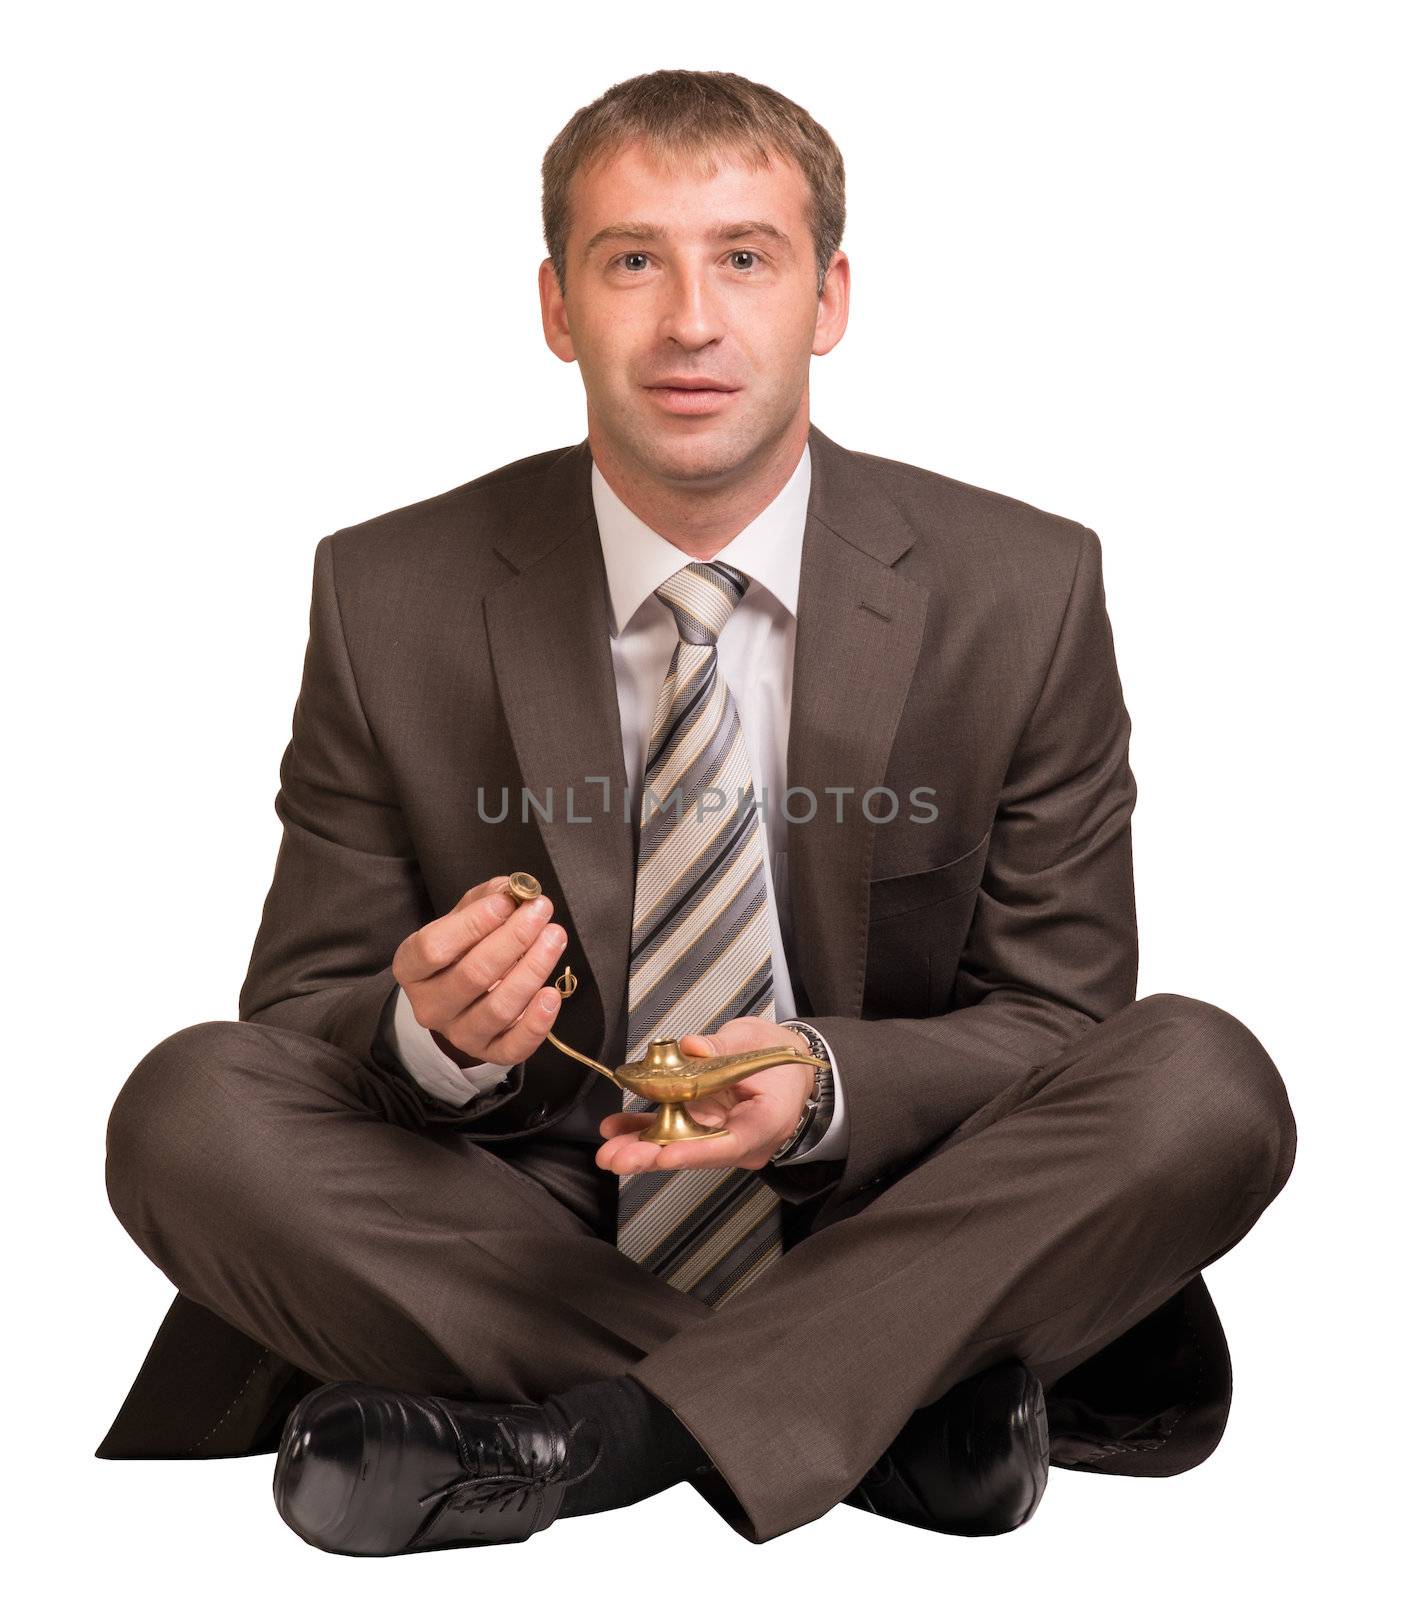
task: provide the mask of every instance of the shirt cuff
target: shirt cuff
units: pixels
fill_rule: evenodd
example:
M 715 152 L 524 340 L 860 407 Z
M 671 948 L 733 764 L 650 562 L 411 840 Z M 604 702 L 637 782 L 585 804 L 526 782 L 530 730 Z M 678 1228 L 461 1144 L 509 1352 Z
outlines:
M 427 1092 L 453 1105 L 462 1106 L 483 1091 L 502 1081 L 512 1069 L 512 1064 L 483 1063 L 473 1067 L 461 1067 L 447 1056 L 436 1043 L 430 1031 L 417 1021 L 406 991 L 399 987 L 391 1021 L 391 1044 L 405 1068 Z
M 781 1158 L 774 1163 L 778 1168 L 818 1160 L 840 1160 L 844 1158 L 848 1144 L 844 1097 L 839 1066 L 829 1040 L 821 1034 L 831 1061 L 831 1075 L 834 1100 L 831 1121 L 826 1131 L 814 1145 L 802 1154 Z

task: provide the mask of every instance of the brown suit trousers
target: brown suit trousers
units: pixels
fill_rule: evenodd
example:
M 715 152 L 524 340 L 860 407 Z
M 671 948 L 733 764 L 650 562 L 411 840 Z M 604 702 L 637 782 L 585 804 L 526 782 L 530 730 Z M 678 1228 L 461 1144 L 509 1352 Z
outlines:
M 1290 1174 L 1296 1130 L 1280 1075 L 1252 1034 L 1225 1010 L 1171 994 L 1137 1000 L 1128 731 L 1094 533 L 1080 524 L 907 464 L 843 449 L 813 426 L 788 747 L 788 907 L 796 939 L 796 1003 L 837 1051 L 849 1117 L 845 1158 L 764 1170 L 785 1205 L 785 1254 L 753 1286 L 715 1312 L 646 1273 L 612 1245 L 615 1179 L 552 1129 L 601 1079 L 547 1046 L 462 1108 L 418 1087 L 382 1042 L 399 942 L 497 871 L 532 871 L 553 901 L 580 984 L 553 1031 L 597 1060 L 622 1061 L 634 854 L 588 443 L 530 458 L 318 542 L 305 669 L 275 805 L 285 832 L 234 1022 L 197 1023 L 157 1045 L 130 1074 L 109 1120 L 108 1185 L 115 1212 L 179 1292 L 98 1454 L 107 1457 L 235 1455 L 271 1449 L 293 1398 L 317 1380 L 346 1377 L 494 1399 L 536 1398 L 572 1382 L 629 1371 L 676 1411 L 715 1463 L 695 1484 L 740 1533 L 759 1542 L 814 1518 L 847 1494 L 916 1409 L 1007 1353 L 1024 1357 L 1048 1385 L 1053 1463 L 1085 1470 L 1165 1476 L 1197 1464 L 1218 1444 L 1230 1404 L 1231 1361 L 1201 1270 L 1241 1237 Z

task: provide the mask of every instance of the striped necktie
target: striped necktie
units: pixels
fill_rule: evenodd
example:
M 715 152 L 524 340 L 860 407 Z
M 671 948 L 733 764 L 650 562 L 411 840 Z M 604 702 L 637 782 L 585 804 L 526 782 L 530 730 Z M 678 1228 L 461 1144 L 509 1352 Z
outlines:
M 654 1038 L 712 1033 L 732 1018 L 749 1015 L 775 1020 L 763 838 L 736 701 L 718 670 L 717 638 L 751 581 L 735 567 L 717 561 L 691 563 L 654 590 L 675 617 L 680 636 L 657 701 L 643 780 L 628 992 L 628 1060 L 636 1060 Z M 619 1175 L 618 1248 L 677 1287 L 717 1307 L 760 1275 L 782 1253 L 781 1202 L 753 1169 L 714 1167 Z M 654 1104 L 624 1089 L 623 1110 L 638 1112 Z

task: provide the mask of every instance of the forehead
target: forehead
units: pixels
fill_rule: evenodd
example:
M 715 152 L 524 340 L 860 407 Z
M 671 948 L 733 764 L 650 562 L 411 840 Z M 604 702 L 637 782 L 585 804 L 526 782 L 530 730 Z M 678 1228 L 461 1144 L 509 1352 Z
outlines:
M 729 150 L 656 154 L 643 144 L 631 143 L 578 172 L 573 179 L 571 231 L 580 246 L 602 228 L 627 223 L 650 223 L 680 235 L 706 233 L 721 222 L 746 218 L 769 222 L 795 238 L 802 227 L 808 187 L 800 169 L 785 155 L 769 150 L 767 165 L 755 165 L 745 154 Z

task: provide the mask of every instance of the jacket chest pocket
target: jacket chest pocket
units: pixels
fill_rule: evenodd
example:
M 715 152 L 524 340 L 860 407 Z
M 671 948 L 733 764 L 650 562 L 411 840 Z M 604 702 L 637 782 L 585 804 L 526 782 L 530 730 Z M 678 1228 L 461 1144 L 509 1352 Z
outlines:
M 939 866 L 871 880 L 863 1015 L 933 1015 L 946 1003 L 986 866 L 990 831 L 971 849 Z

